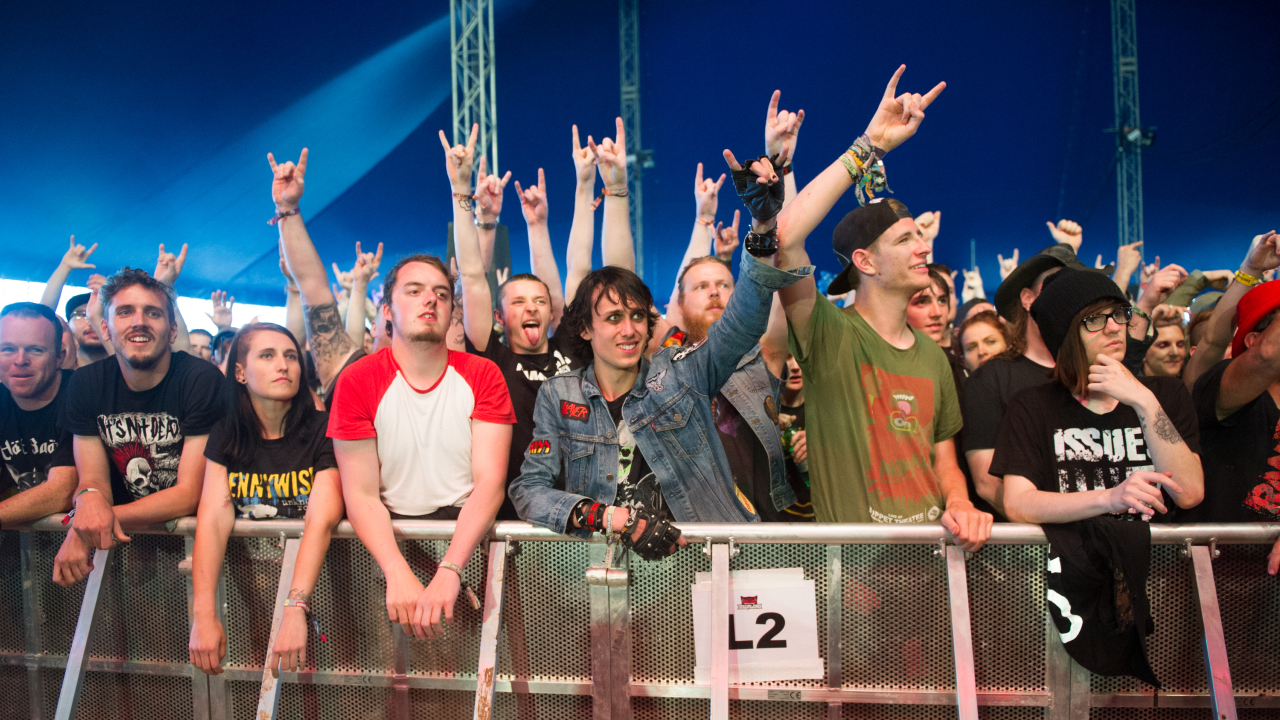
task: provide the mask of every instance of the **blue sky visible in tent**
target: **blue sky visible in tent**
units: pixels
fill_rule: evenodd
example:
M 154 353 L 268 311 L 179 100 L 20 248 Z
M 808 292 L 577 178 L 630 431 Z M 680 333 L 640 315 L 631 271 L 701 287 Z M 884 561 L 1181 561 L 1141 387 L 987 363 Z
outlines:
M 25 280 L 45 280 L 73 232 L 82 243 L 98 242 L 98 270 L 154 265 L 156 243 L 193 246 L 178 292 L 198 296 L 223 287 L 245 302 L 277 303 L 281 297 L 265 153 L 293 159 L 304 144 L 312 149 L 303 212 L 325 262 L 352 263 L 354 241 L 386 243 L 389 257 L 422 251 L 442 253 L 451 207 L 436 130 L 450 127 L 448 6 L 446 2 L 171 3 L 146 0 L 109 4 L 75 1 L 62 3 L 5 2 L 0 13 L 0 275 Z M 916 137 L 887 158 L 890 187 L 914 212 L 943 211 L 937 258 L 955 267 L 966 266 L 973 237 L 989 295 L 998 283 L 995 255 L 1019 248 L 1024 257 L 1051 242 L 1043 222 L 1065 216 L 1085 224 L 1084 259 L 1115 256 L 1114 138 L 1102 132 L 1113 120 L 1109 3 L 918 2 L 888 18 L 884 7 L 855 3 L 768 3 L 752 0 L 736 3 L 641 3 L 643 141 L 657 165 L 645 174 L 645 276 L 660 297 L 667 294 L 693 222 L 692 179 L 698 161 L 720 173 L 725 146 L 742 156 L 761 151 L 764 110 L 771 90 L 781 87 L 783 108 L 806 110 L 795 166 L 801 184 L 835 158 L 862 131 L 893 68 L 907 62 L 902 89 L 922 92 L 941 79 L 949 83 Z M 1279 226 L 1280 76 L 1273 37 L 1280 11 L 1275 2 L 1157 3 L 1138 1 L 1138 39 L 1143 122 L 1158 129 L 1156 144 L 1144 153 L 1147 254 L 1193 267 L 1236 267 L 1252 235 Z M 496 16 L 500 159 L 525 184 L 546 167 L 553 240 L 561 257 L 573 209 L 569 125 L 597 137 L 612 136 L 618 105 L 618 38 L 616 4 L 498 0 Z M 819 269 L 839 269 L 828 243 L 835 221 L 856 203 L 850 193 L 808 240 Z M 524 222 L 510 190 L 504 220 L 511 230 L 515 271 L 527 269 Z M 721 195 L 721 220 L 741 205 L 727 188 Z

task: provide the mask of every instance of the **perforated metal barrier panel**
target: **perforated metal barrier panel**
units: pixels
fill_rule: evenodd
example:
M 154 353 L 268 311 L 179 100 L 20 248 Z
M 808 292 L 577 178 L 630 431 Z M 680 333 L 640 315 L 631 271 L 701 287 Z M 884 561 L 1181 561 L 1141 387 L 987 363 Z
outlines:
M 581 542 L 524 540 L 506 557 L 501 624 L 496 650 L 496 689 L 489 717 L 506 720 L 677 719 L 709 717 L 708 687 L 696 685 L 690 592 L 696 573 L 711 570 L 712 560 L 695 546 L 661 563 L 631 558 L 620 594 L 624 611 L 610 620 L 629 636 L 629 654 L 611 660 L 629 668 L 629 684 L 613 689 L 594 652 L 603 630 L 586 577 L 591 547 Z M 815 584 L 820 651 L 832 678 L 733 685 L 729 718 L 960 720 L 948 566 L 934 544 L 814 544 L 749 542 L 730 562 L 731 569 L 800 567 Z M 77 718 L 242 718 L 255 716 L 284 554 L 280 537 L 232 537 L 223 571 L 227 674 L 208 682 L 188 664 L 188 581 L 176 568 L 188 553 L 183 535 L 139 534 L 111 555 L 94 618 Z M 1157 629 L 1148 644 L 1152 665 L 1165 686 L 1157 699 L 1137 680 L 1087 675 L 1066 661 L 1045 614 L 1045 545 L 990 545 L 965 562 L 979 717 L 995 720 L 1077 720 L 1205 718 L 1211 715 L 1198 584 L 1183 546 L 1154 545 L 1149 591 Z M 445 640 L 401 640 L 386 618 L 384 581 L 377 564 L 354 537 L 333 539 L 311 603 L 329 640 L 310 639 L 304 669 L 283 683 L 276 718 L 472 718 L 484 615 L 460 598 Z M 0 531 L 0 718 L 54 717 L 85 590 L 84 583 L 66 590 L 51 582 L 52 565 L 64 533 L 26 532 L 31 558 L 24 574 L 19 532 Z M 1265 575 L 1267 545 L 1224 545 L 1212 565 L 1239 718 L 1280 718 L 1280 579 Z M 448 540 L 403 540 L 405 558 L 427 583 Z M 467 565 L 464 576 L 484 604 L 490 547 L 486 541 Z M 611 692 L 622 692 L 624 711 L 600 707 Z M 407 648 L 404 675 L 395 675 L 397 645 Z

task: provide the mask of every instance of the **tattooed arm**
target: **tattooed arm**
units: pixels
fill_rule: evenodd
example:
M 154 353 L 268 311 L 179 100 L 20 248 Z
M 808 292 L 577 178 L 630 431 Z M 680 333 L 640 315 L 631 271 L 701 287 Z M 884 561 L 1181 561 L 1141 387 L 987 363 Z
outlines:
M 322 388 L 327 392 L 338 373 L 357 346 L 348 335 L 336 301 L 329 286 L 327 272 L 310 238 L 300 213 L 280 217 L 278 224 L 281 245 L 289 272 L 301 293 L 307 340 L 316 365 Z M 278 165 L 272 155 L 267 154 L 273 172 L 272 195 L 278 214 L 297 211 L 303 193 L 308 151 L 303 149 L 296 167 L 292 160 Z

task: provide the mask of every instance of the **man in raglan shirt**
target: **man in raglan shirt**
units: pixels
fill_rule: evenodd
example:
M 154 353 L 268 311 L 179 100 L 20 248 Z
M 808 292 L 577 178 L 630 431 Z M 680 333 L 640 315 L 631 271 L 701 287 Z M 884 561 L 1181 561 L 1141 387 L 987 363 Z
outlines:
M 52 310 L 38 303 L 18 302 L 4 307 L 0 312 L 0 384 L 0 467 L 0 529 L 27 522 L 68 509 L 77 481 L 70 434 L 58 424 L 58 417 L 66 397 L 72 370 L 59 370 L 66 353 L 62 340 L 64 328 Z
M 79 483 L 74 500 L 72 527 L 55 560 L 54 581 L 67 586 L 88 576 L 93 548 L 105 549 L 130 539 L 123 531 L 194 514 L 201 494 L 205 467 L 204 448 L 208 433 L 221 414 L 222 374 L 211 364 L 187 353 L 170 350 L 177 332 L 175 298 L 171 287 L 138 270 L 125 268 L 107 280 L 99 292 L 104 314 L 99 333 L 110 341 L 115 355 L 78 369 L 72 378 L 60 421 L 74 436 L 74 450 Z
M 391 345 L 349 365 L 338 378 L 330 413 L 328 435 L 332 437 L 349 521 L 386 576 L 386 604 L 391 621 L 419 638 L 440 636 L 444 630 L 439 616 L 451 621 L 465 566 L 493 522 L 503 499 L 511 427 L 515 420 L 508 390 L 498 369 L 490 360 L 447 348 L 446 338 L 452 317 L 453 279 L 439 257 L 413 254 L 390 268 L 384 281 L 383 321 L 391 326 Z M 397 546 L 391 520 L 402 519 L 457 520 L 456 531 L 429 584 L 425 588 Z

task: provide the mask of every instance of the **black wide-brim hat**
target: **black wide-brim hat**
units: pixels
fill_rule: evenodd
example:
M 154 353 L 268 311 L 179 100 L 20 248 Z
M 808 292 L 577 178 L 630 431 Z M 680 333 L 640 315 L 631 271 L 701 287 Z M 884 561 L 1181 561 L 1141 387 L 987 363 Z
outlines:
M 1103 268 L 1090 268 L 1081 263 L 1071 245 L 1064 243 L 1060 243 L 1044 249 L 1017 266 L 996 290 L 994 303 L 1000 316 L 1011 320 L 1013 307 L 1020 302 L 1021 290 L 1030 286 L 1041 273 L 1056 267 L 1062 267 L 1078 270 L 1091 271 L 1110 276 L 1114 271 L 1114 265 L 1109 265 Z

